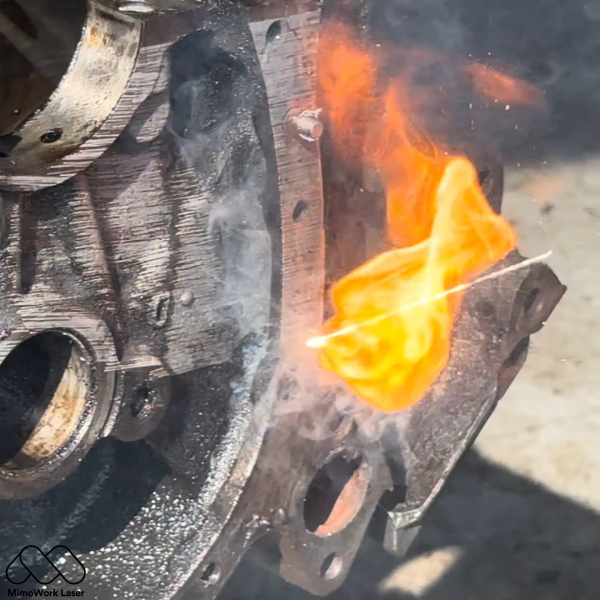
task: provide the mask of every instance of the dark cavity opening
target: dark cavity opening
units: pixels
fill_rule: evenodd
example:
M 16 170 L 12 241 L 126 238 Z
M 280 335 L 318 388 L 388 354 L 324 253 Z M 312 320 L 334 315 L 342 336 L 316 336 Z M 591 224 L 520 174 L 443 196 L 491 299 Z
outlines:
M 147 384 L 144 384 L 136 390 L 133 401 L 130 408 L 132 416 L 135 418 L 145 418 L 151 410 L 154 404 L 154 398 L 151 390 Z
M 88 386 L 89 364 L 84 360 L 79 347 L 70 337 L 58 332 L 49 331 L 37 335 L 25 341 L 12 350 L 0 366 L 0 466 L 8 468 L 27 468 L 52 454 L 70 438 L 79 421 L 87 395 Z M 37 429 L 43 421 L 44 428 Z
M 11 134 L 37 110 L 45 104 L 66 72 L 77 48 L 87 13 L 86 3 L 79 0 L 37 0 L 31 3 L 14 0 L 3 0 L 0 4 L 0 18 L 8 23 L 0 35 L 0 82 L 0 136 Z M 36 28 L 37 22 L 44 22 L 47 26 Z
M 308 211 L 308 204 L 304 201 L 300 200 L 295 206 L 293 210 L 292 217 L 295 222 L 302 220 L 306 215 Z
M 310 484 L 305 498 L 304 509 L 304 519 L 307 530 L 320 536 L 330 535 L 341 530 L 353 519 L 360 508 L 366 491 L 367 481 L 365 471 L 361 469 L 362 459 L 358 458 L 350 460 L 339 454 L 319 470 Z
M 209 563 L 205 569 L 201 577 L 202 581 L 208 584 L 216 584 L 220 577 L 220 569 L 216 563 Z
M 272 23 L 267 30 L 265 38 L 265 42 L 268 44 L 272 42 L 280 37 L 282 33 L 282 22 L 279 20 L 277 20 Z

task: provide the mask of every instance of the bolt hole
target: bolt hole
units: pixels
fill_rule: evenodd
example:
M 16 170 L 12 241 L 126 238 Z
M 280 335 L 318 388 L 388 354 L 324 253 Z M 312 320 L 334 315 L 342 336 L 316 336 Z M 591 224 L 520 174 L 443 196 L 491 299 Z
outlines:
M 219 566 L 215 563 L 209 563 L 202 574 L 201 579 L 204 583 L 211 585 L 217 583 L 220 577 L 220 570 Z
M 524 305 L 524 311 L 526 315 L 533 309 L 539 296 L 540 291 L 539 288 L 535 288 L 530 291 L 525 300 Z
M 55 128 L 46 132 L 39 137 L 41 143 L 48 144 L 52 144 L 60 140 L 63 134 L 63 130 L 59 128 Z
M 332 580 L 339 576 L 342 570 L 343 566 L 343 561 L 335 552 L 328 555 L 323 561 L 320 568 L 320 575 L 327 580 Z
M 308 211 L 308 204 L 304 201 L 300 200 L 295 206 L 293 210 L 292 217 L 295 222 L 301 221 L 306 215 Z
M 282 33 L 282 20 L 275 20 L 268 28 L 265 37 L 266 44 L 269 44 L 278 39 L 279 39 Z
M 151 411 L 154 404 L 154 396 L 151 389 L 146 383 L 136 390 L 133 401 L 130 408 L 132 416 L 135 418 L 144 418 L 148 416 Z
M 305 497 L 304 508 L 304 519 L 307 530 L 321 537 L 331 535 L 340 531 L 355 517 L 361 506 L 367 489 L 367 483 L 366 470 L 361 468 L 363 459 L 357 458 L 350 460 L 342 456 L 338 455 L 320 469 L 312 480 Z

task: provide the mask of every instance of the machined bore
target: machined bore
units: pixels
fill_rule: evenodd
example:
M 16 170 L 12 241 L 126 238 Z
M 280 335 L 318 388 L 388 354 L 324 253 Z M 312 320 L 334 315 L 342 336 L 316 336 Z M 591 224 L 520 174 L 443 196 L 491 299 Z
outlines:
M 47 331 L 27 339 L 10 352 L 0 366 L 0 467 L 6 470 L 15 471 L 34 468 L 62 450 L 74 445 L 82 435 L 92 383 L 91 363 L 83 346 L 74 338 L 67 334 L 55 331 Z

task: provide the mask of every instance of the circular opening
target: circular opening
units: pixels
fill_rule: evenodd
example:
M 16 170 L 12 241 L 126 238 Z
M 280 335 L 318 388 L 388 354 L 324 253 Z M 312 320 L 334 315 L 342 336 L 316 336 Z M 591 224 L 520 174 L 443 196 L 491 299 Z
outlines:
M 67 443 L 77 430 L 85 408 L 90 386 L 90 363 L 81 345 L 68 335 L 59 332 L 49 331 L 37 335 L 20 344 L 10 352 L 0 366 L 0 466 L 9 469 L 21 469 L 30 468 L 48 458 Z
M 342 559 L 335 553 L 331 553 L 324 559 L 321 565 L 320 572 L 322 577 L 328 580 L 332 580 L 336 578 L 342 571 L 343 563 Z
M 312 480 L 306 495 L 304 505 L 304 519 L 307 530 L 321 537 L 331 535 L 340 531 L 355 517 L 360 508 L 367 489 L 367 482 L 366 469 L 362 467 L 362 458 L 357 458 L 350 460 L 342 456 L 338 455 L 320 469 Z
M 45 144 L 51 144 L 56 142 L 60 140 L 62 136 L 63 132 L 59 127 L 54 129 L 50 130 L 40 136 L 40 141 Z
M 308 204 L 304 201 L 300 200 L 295 206 L 293 210 L 292 216 L 294 221 L 299 221 L 303 219 L 306 215 L 308 211 Z
M 0 19 L 5 25 L 0 34 L 0 79 L 2 86 L 0 93 L 0 155 L 8 156 L 19 139 L 11 135 L 27 119 L 45 104 L 66 72 L 79 43 L 86 16 L 86 3 L 79 0 L 36 0 L 36 2 L 0 2 Z
M 534 307 L 539 296 L 540 291 L 538 288 L 534 288 L 534 289 L 530 291 L 525 300 L 524 305 L 524 311 L 527 315 Z
M 205 569 L 201 577 L 202 581 L 208 584 L 216 584 L 220 577 L 220 569 L 216 563 L 209 563 Z
M 282 33 L 282 24 L 281 20 L 275 20 L 268 28 L 265 37 L 265 42 L 268 44 L 272 42 L 280 37 Z

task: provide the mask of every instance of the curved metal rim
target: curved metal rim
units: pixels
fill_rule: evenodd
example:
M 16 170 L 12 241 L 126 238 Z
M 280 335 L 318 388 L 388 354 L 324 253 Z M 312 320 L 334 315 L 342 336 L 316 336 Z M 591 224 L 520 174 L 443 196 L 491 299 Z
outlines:
M 118 13 L 113 13 L 91 0 L 88 4 L 88 12 L 81 40 L 67 72 L 44 107 L 23 123 L 12 135 L 20 140 L 8 157 L 0 159 L 0 188 L 11 190 L 34 190 L 57 184 L 85 168 L 114 141 L 137 107 L 139 102 L 123 102 L 135 70 L 142 41 L 143 27 L 141 23 Z M 115 35 L 114 27 L 120 27 L 119 35 Z M 151 75 L 149 81 L 151 87 L 153 83 Z M 136 90 L 137 98 L 143 99 Z
M 16 343 L 11 345 L 10 351 L 25 341 L 43 333 L 52 332 L 64 335 L 73 341 L 89 363 L 90 369 L 88 393 L 83 406 L 80 421 L 64 443 L 49 455 L 30 468 L 20 469 L 0 468 L 0 497 L 13 499 L 24 498 L 46 491 L 55 485 L 56 481 L 64 478 L 75 468 L 97 440 L 105 424 L 113 403 L 112 399 L 115 380 L 115 373 L 104 368 L 106 363 L 98 356 L 102 351 L 91 342 L 85 340 L 75 331 L 59 327 L 47 327 L 31 333 L 27 336 L 17 336 Z

